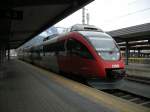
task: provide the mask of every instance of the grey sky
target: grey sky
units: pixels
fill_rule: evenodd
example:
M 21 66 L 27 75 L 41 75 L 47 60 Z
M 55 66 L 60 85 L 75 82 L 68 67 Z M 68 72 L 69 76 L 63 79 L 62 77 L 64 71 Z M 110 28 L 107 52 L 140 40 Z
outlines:
M 88 11 L 85 11 L 90 13 L 90 24 L 97 26 L 101 28 L 106 31 L 118 29 L 125 27 L 132 26 L 136 25 L 150 22 L 150 0 L 96 0 L 90 4 L 86 6 L 86 9 L 88 9 Z M 83 22 L 82 21 L 82 11 L 80 10 L 76 12 L 63 20 L 55 25 L 55 26 L 60 27 L 69 27 L 75 24 Z
M 94 25 L 104 30 L 104 31 L 108 31 L 122 28 L 136 25 L 150 22 L 150 0 L 96 0 L 90 4 L 86 6 L 86 12 L 89 12 L 90 14 L 90 24 Z M 57 27 L 63 27 L 67 28 L 75 24 L 81 24 L 82 22 L 82 10 L 80 10 L 69 16 L 55 25 Z M 42 37 L 43 38 L 49 35 L 46 31 L 44 32 L 43 32 L 34 38 L 37 38 L 37 41 Z M 30 41 L 29 43 L 26 44 L 30 44 Z M 42 36 L 41 37 L 37 37 L 40 36 Z

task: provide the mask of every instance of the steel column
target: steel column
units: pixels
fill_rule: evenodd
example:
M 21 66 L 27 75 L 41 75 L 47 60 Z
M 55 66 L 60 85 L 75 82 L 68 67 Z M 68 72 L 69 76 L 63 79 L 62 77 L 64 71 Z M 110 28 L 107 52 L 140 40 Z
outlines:
M 140 56 L 140 50 L 138 48 L 138 59 Z
M 125 59 L 125 64 L 128 65 L 129 52 L 129 45 L 127 40 L 126 42 L 126 46 L 125 53 L 126 61 Z

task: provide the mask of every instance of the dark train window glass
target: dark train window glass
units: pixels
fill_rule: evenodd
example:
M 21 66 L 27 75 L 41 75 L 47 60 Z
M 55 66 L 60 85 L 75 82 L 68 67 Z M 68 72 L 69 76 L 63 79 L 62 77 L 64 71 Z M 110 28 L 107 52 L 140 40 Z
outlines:
M 62 41 L 59 43 L 59 47 L 60 51 L 65 51 L 64 43 L 66 42 Z
M 83 58 L 89 59 L 93 59 L 93 56 L 92 55 L 87 48 L 87 47 L 78 41 L 73 39 L 69 39 L 71 40 L 68 40 L 67 45 L 67 49 L 68 53 L 72 54 L 70 55 L 75 55 L 79 56 Z
M 52 44 L 44 46 L 44 52 L 53 52 L 55 50 L 54 47 L 55 49 L 54 44 Z
M 64 41 L 60 41 L 54 44 L 56 45 L 54 46 L 55 48 L 54 47 L 55 51 L 65 51 L 64 45 Z
M 67 52 L 72 52 L 73 47 L 76 46 L 75 43 L 76 42 L 72 39 L 69 39 L 67 42 Z
M 64 41 L 59 41 L 59 42 L 48 44 L 50 45 L 45 45 L 43 48 L 44 53 L 45 57 L 47 55 L 58 55 L 64 53 L 65 50 L 64 45 Z
M 81 44 L 81 49 L 80 54 L 81 56 L 89 59 L 93 59 L 93 57 L 87 48 Z

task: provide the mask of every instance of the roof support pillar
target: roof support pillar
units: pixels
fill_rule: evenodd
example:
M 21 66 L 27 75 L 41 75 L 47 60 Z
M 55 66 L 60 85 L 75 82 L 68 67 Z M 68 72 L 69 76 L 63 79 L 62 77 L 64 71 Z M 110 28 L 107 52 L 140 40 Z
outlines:
M 10 59 L 10 47 L 8 43 L 7 55 L 8 62 Z
M 0 46 L 0 66 L 2 63 L 2 46 Z
M 3 57 L 4 55 L 4 61 L 6 61 L 6 45 L 4 48 L 4 52 Z
M 138 49 L 138 59 L 140 56 L 140 49 Z
M 3 64 L 5 61 L 5 44 L 2 44 L 1 42 L 0 49 L 0 64 Z
M 125 57 L 126 61 L 125 59 L 125 64 L 128 65 L 129 54 L 130 50 L 129 52 L 129 45 L 127 40 L 126 42 L 126 46 L 125 53 Z

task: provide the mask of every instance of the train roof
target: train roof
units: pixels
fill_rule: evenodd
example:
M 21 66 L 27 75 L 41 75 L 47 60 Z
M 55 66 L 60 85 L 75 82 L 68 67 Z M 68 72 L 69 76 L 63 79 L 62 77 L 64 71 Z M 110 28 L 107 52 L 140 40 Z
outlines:
M 43 43 L 40 45 L 38 46 L 44 45 L 44 46 L 49 44 L 57 42 L 59 38 L 64 37 L 64 36 L 70 34 L 68 33 L 77 32 L 82 35 L 86 38 L 91 37 L 99 37 L 108 38 L 112 38 L 112 37 L 104 32 L 100 29 L 96 27 L 93 25 L 89 25 L 75 24 L 77 25 L 73 25 L 71 28 L 70 32 L 66 32 L 59 35 L 54 35 L 46 37 L 44 41 L 43 39 Z
M 108 38 L 112 39 L 113 38 L 109 35 L 103 32 L 95 31 L 90 31 L 92 30 L 87 31 L 86 29 L 86 31 L 84 30 L 82 31 L 72 31 L 75 32 L 76 32 L 84 36 L 84 38 L 93 37 L 99 37 Z M 64 36 L 69 34 L 70 33 L 71 33 L 73 32 L 68 32 L 68 33 L 64 33 L 59 35 L 56 35 L 56 36 L 45 41 L 40 45 L 46 45 L 57 42 L 59 38 L 64 37 Z
M 79 33 L 86 37 L 96 37 L 109 38 L 113 38 L 111 36 L 103 32 L 89 31 L 78 31 Z
M 104 31 L 99 28 L 93 25 L 81 24 L 77 24 L 72 26 L 70 31 L 95 31 L 102 32 Z

